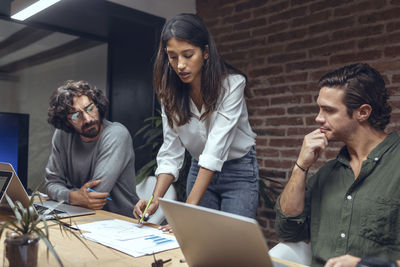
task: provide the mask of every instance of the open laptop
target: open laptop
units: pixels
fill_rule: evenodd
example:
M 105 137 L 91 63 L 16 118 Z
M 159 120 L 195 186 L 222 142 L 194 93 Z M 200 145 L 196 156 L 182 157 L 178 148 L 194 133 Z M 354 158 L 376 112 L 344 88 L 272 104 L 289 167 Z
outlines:
M 159 202 L 168 222 L 172 228 L 187 262 L 189 266 L 254 266 L 270 267 L 274 266 L 268 253 L 268 248 L 262 233 L 256 220 L 241 216 L 175 201 L 161 198 L 159 198 Z
M 18 200 L 26 208 L 29 204 L 30 199 L 21 182 L 11 164 L 7 163 L 0 163 L 0 207 L 8 207 L 8 204 L 4 194 L 6 194 L 14 201 Z M 55 219 L 55 214 L 60 218 L 64 218 L 84 215 L 95 214 L 94 210 L 89 209 L 77 206 L 74 206 L 50 200 L 42 202 L 35 202 L 34 205 L 36 210 L 38 214 L 44 215 L 46 219 Z

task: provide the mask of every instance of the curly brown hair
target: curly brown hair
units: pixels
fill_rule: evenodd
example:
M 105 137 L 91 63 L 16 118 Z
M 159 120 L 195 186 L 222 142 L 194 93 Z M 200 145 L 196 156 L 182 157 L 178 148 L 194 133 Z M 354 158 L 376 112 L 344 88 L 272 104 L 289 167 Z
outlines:
M 84 95 L 91 99 L 96 106 L 99 112 L 99 118 L 101 122 L 103 120 L 108 109 L 109 104 L 108 100 L 101 90 L 98 89 L 94 86 L 85 81 L 78 81 L 68 80 L 54 92 L 50 98 L 49 103 L 50 105 L 48 111 L 48 123 L 54 126 L 55 128 L 60 129 L 66 132 L 71 133 L 75 131 L 72 125 L 68 122 L 67 116 L 72 110 L 73 103 L 73 99 L 75 96 L 78 97 Z
M 343 101 L 347 108 L 347 112 L 350 117 L 352 116 L 354 110 L 364 104 L 368 104 L 372 107 L 372 111 L 368 119 L 368 121 L 373 128 L 380 130 L 384 130 L 390 121 L 391 113 L 392 110 L 388 102 L 389 95 L 383 78 L 377 70 L 364 63 L 358 63 L 346 66 L 329 73 L 328 73 L 321 78 L 318 84 L 319 88 L 326 87 L 330 87 L 343 89 L 345 93 Z

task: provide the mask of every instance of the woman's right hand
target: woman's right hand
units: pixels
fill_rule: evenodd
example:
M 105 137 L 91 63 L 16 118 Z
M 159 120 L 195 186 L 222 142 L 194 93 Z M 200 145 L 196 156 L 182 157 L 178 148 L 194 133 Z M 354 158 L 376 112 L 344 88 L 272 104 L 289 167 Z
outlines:
M 133 215 L 134 215 L 136 219 L 140 220 L 145 209 L 147 205 L 148 201 L 146 200 L 139 200 L 135 206 L 133 210 Z M 144 220 L 145 220 L 146 222 L 150 215 L 154 214 L 158 208 L 159 205 L 158 200 L 154 199 L 153 200 L 148 209 L 146 212 Z

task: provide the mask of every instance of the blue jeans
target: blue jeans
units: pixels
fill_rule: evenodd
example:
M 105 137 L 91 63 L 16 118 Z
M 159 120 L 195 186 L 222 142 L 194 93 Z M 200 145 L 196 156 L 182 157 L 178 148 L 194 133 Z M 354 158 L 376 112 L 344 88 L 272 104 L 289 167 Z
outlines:
M 223 165 L 221 172 L 215 172 L 208 187 L 199 204 L 201 206 L 253 218 L 255 219 L 258 205 L 258 191 L 259 185 L 258 166 L 254 147 L 242 158 L 226 161 Z M 187 196 L 191 192 L 198 174 L 199 168 L 197 159 L 192 159 L 191 165 L 187 180 Z

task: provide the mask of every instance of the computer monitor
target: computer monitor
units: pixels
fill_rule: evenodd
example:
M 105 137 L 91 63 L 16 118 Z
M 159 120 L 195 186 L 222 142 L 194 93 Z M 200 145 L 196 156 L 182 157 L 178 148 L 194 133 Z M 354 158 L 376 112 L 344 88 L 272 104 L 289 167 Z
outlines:
M 21 180 L 24 187 L 27 188 L 28 153 L 29 147 L 29 114 L 15 113 L 0 112 L 0 162 L 6 162 L 11 164 L 16 171 Z

